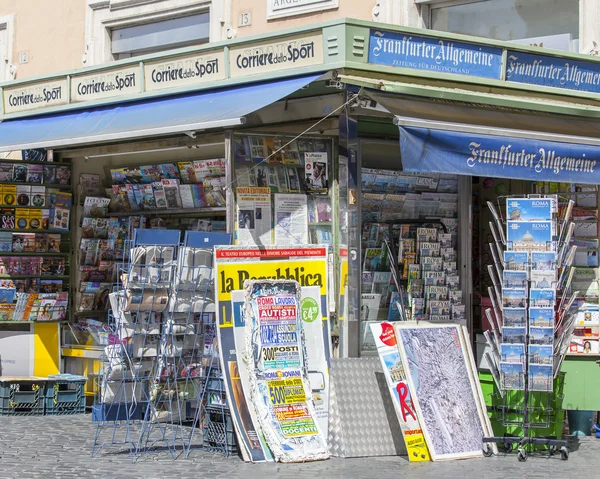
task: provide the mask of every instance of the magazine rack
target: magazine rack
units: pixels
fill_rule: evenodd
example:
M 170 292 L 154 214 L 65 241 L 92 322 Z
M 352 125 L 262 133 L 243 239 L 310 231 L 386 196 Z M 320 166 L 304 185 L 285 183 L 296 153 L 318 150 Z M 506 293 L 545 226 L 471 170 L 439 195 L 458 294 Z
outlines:
M 186 457 L 192 449 L 203 447 L 203 436 L 195 431 L 203 423 L 211 378 L 218 377 L 218 359 L 215 347 L 215 317 L 212 269 L 212 249 L 215 244 L 230 244 L 230 235 L 214 233 L 188 232 L 180 245 L 180 230 L 136 230 L 131 246 L 128 262 L 122 265 L 119 288 L 111 294 L 111 344 L 105 349 L 104 368 L 99 380 L 99 396 L 94 408 L 93 420 L 97 423 L 92 456 L 106 446 L 126 446 L 131 456 L 162 449 L 168 450 L 174 459 L 182 452 Z M 228 453 L 226 444 L 220 450 Z
M 544 445 L 551 456 L 559 451 L 562 459 L 567 461 L 569 454 L 566 441 L 553 436 L 542 437 L 535 429 L 548 429 L 555 421 L 562 402 L 563 376 L 560 371 L 575 318 L 570 309 L 576 293 L 569 302 L 565 300 L 570 292 L 570 283 L 567 279 L 575 251 L 567 253 L 571 237 L 570 217 L 571 203 L 563 212 L 562 218 L 551 214 L 542 221 L 527 220 L 519 214 L 518 208 L 524 209 L 530 200 L 548 200 L 548 211 L 552 211 L 551 204 L 558 200 L 556 196 L 531 195 L 527 198 L 506 198 L 511 207 L 511 222 L 501 217 L 492 204 L 487 202 L 495 221 L 489 223 L 495 243 L 490 243 L 494 264 L 487 267 L 494 287 L 487 288 L 494 307 L 485 311 L 493 330 L 484 333 L 492 351 L 485 354 L 498 389 L 493 398 L 496 411 L 500 411 L 502 423 L 506 428 L 517 430 L 519 434 L 483 438 L 483 449 L 486 456 L 494 454 L 489 443 L 500 443 L 506 453 L 511 452 L 516 444 L 519 461 L 525 461 L 532 445 Z M 528 230 L 535 229 L 534 223 L 551 228 L 546 242 L 541 235 L 535 238 Z M 526 231 L 521 238 L 521 232 L 513 233 L 523 226 Z M 563 271 L 560 276 L 556 274 L 559 269 Z

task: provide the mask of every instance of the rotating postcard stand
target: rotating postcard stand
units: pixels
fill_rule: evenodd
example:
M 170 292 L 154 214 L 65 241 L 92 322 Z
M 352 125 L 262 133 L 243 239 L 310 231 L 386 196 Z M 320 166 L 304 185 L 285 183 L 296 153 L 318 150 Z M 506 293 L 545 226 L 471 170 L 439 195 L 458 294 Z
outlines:
M 214 296 L 212 276 L 212 247 L 216 244 L 230 244 L 230 235 L 187 231 L 184 243 L 180 245 L 180 231 L 164 230 L 136 230 L 128 260 L 121 269 L 119 288 L 111 294 L 111 345 L 105 349 L 105 366 L 99 382 L 99 397 L 94 409 L 93 419 L 97 424 L 92 455 L 96 454 L 105 446 L 127 446 L 132 456 L 155 450 L 168 450 L 174 459 L 181 453 L 187 456 L 192 448 L 204 447 L 202 434 L 195 434 L 207 404 L 210 378 L 218 376 L 218 360 L 214 346 L 215 324 Z M 228 453 L 226 441 L 221 452 Z
M 514 433 L 499 437 L 484 437 L 484 454 L 492 455 L 491 443 L 502 444 L 505 452 L 511 452 L 516 444 L 519 461 L 525 461 L 531 445 L 546 445 L 549 454 L 554 455 L 559 448 L 562 460 L 568 460 L 567 441 L 558 440 L 556 436 L 543 437 L 533 430 L 550 428 L 555 421 L 562 399 L 563 377 L 560 373 L 560 368 L 568 347 L 568 340 L 575 324 L 575 315 L 569 311 L 578 292 L 570 293 L 571 268 L 576 247 L 570 245 L 573 228 L 570 220 L 572 201 L 558 214 L 558 196 L 531 195 L 527 198 L 506 197 L 506 221 L 501 217 L 492 203 L 487 202 L 495 221 L 489 224 L 495 242 L 489 244 L 495 264 L 487 266 L 493 286 L 487 289 L 493 306 L 485 311 L 492 329 L 484 333 L 491 350 L 485 354 L 498 391 L 494 401 L 497 411 L 501 411 L 501 423 Z

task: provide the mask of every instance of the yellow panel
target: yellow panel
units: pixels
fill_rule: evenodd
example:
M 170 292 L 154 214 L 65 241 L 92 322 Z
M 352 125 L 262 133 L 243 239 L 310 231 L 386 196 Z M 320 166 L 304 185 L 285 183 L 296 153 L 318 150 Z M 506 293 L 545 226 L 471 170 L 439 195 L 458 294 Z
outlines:
M 46 376 L 59 373 L 60 356 L 59 337 L 59 323 L 34 323 L 34 376 Z

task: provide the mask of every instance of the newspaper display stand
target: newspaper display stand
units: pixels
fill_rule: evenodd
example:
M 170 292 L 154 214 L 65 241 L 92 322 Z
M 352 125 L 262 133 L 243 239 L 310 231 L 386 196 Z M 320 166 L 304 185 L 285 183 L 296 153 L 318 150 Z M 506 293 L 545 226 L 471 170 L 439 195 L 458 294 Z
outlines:
M 168 450 L 174 459 L 182 452 L 186 457 L 192 449 L 203 447 L 203 434 L 195 430 L 205 422 L 206 406 L 211 403 L 209 388 L 213 379 L 219 377 L 218 359 L 215 344 L 215 313 L 212 271 L 212 249 L 214 245 L 231 243 L 230 235 L 214 233 L 188 232 L 180 244 L 180 230 L 138 230 L 132 242 L 128 260 L 121 269 L 118 288 L 110 295 L 111 309 L 111 344 L 105 348 L 104 369 L 99 378 L 99 396 L 93 410 L 93 419 L 97 424 L 92 455 L 96 454 L 105 446 L 126 446 L 132 457 L 159 448 Z M 225 441 L 211 441 L 210 449 L 229 453 L 230 445 Z M 225 424 L 225 409 L 222 418 L 218 418 Z
M 572 228 L 570 220 L 572 201 L 559 212 L 557 195 L 530 195 L 526 198 L 506 197 L 506 214 L 503 218 L 492 203 L 487 202 L 495 221 L 490 223 L 494 243 L 490 243 L 494 264 L 487 267 L 493 286 L 487 289 L 493 306 L 485 312 L 492 329 L 484 333 L 491 350 L 485 354 L 499 394 L 502 423 L 506 428 L 520 429 L 522 434 L 507 434 L 503 437 L 487 437 L 483 439 L 485 456 L 493 455 L 490 443 L 500 443 L 507 454 L 516 448 L 519 461 L 526 461 L 533 445 L 545 446 L 550 456 L 559 451 L 562 459 L 567 460 L 569 456 L 567 441 L 552 437 L 541 437 L 533 430 L 550 428 L 561 406 L 564 376 L 559 373 L 576 319 L 571 308 L 578 292 L 571 292 L 572 264 L 576 246 L 571 246 Z

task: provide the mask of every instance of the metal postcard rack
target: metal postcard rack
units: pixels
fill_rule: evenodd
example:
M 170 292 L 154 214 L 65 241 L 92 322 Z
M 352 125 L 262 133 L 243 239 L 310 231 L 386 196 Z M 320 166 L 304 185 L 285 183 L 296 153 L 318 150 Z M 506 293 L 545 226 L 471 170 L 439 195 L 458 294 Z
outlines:
M 167 450 L 174 459 L 181 454 L 188 456 L 192 449 L 205 448 L 230 454 L 232 446 L 223 427 L 215 429 L 215 423 L 226 424 L 228 412 L 224 393 L 213 385 L 220 380 L 219 360 L 215 340 L 215 312 L 212 262 L 214 245 L 231 244 L 231 235 L 218 233 L 186 232 L 184 242 L 180 243 L 181 232 L 177 230 L 149 230 L 137 229 L 119 273 L 119 285 L 110 296 L 110 345 L 105 348 L 104 367 L 99 379 L 99 395 L 93 408 L 93 420 L 96 426 L 92 456 L 109 446 L 125 447 L 133 457 L 149 451 Z M 223 417 L 217 418 L 210 408 L 216 404 Z
M 564 377 L 560 370 L 575 323 L 575 316 L 570 309 L 578 293 L 571 291 L 572 267 L 576 246 L 570 246 L 573 230 L 570 219 L 573 206 L 572 201 L 559 213 L 537 223 L 551 227 L 550 239 L 542 244 L 528 231 L 536 221 L 526 223 L 516 210 L 521 204 L 516 197 L 503 197 L 507 202 L 513 200 L 511 218 L 502 217 L 492 203 L 487 202 L 494 219 L 490 226 L 494 242 L 489 244 L 495 264 L 487 267 L 493 286 L 487 289 L 493 306 L 485 312 L 492 329 L 484 333 L 490 349 L 485 355 L 497 387 L 493 397 L 494 409 L 501 412 L 502 425 L 513 432 L 501 437 L 485 437 L 483 448 L 485 456 L 494 454 L 489 443 L 500 443 L 507 454 L 516 448 L 519 461 L 526 461 L 533 444 L 545 446 L 550 456 L 559 451 L 562 459 L 567 460 L 569 456 L 567 441 L 557 439 L 557 435 L 545 436 L 534 433 L 533 429 L 546 429 L 552 426 L 561 407 Z M 549 200 L 553 206 L 551 211 L 559 210 L 557 195 L 529 195 L 525 200 Z M 507 226 L 518 231 L 511 239 Z M 527 230 L 519 239 L 521 228 Z

